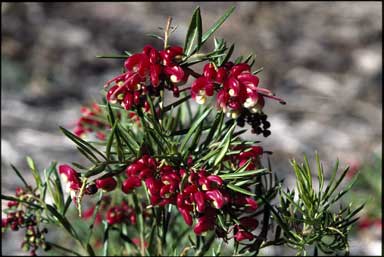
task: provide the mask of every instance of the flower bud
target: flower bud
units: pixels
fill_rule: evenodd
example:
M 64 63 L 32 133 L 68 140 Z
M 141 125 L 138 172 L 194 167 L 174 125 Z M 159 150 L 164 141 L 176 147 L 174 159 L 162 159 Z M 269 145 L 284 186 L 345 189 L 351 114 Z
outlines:
M 136 187 L 142 186 L 141 185 L 141 181 L 138 177 L 132 176 L 128 178 L 123 182 L 122 189 L 122 191 L 127 194 L 132 192 L 132 190 Z
M 111 191 L 115 189 L 117 185 L 117 184 L 116 180 L 112 177 L 107 177 L 105 178 L 96 180 L 96 184 L 97 188 L 102 189 L 106 191 Z

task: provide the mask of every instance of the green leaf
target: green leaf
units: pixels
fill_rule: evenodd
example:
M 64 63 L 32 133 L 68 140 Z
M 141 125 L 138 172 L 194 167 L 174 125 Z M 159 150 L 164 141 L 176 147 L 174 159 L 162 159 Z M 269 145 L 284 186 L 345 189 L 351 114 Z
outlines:
M 110 157 L 111 149 L 115 133 L 117 125 L 117 122 L 115 122 L 109 135 L 107 140 L 106 151 L 106 157 L 109 161 Z
M 111 126 L 113 126 L 115 123 L 115 116 L 111 106 L 109 102 L 107 102 L 108 114 L 108 119 L 109 121 Z
M 264 67 L 262 67 L 252 72 L 253 75 L 255 75 L 261 72 L 262 70 L 263 72 Z
M 221 123 L 224 118 L 224 113 L 222 112 L 218 112 L 216 115 L 214 122 L 211 127 L 209 131 L 208 135 L 205 140 L 203 144 L 204 147 L 208 146 L 210 144 L 213 137 L 220 123 L 221 120 Z
M 90 149 L 94 151 L 104 158 L 106 160 L 107 160 L 104 154 L 101 152 L 96 148 L 89 143 L 78 137 L 69 131 L 64 128 L 60 126 L 60 128 L 64 134 L 81 148 L 84 150 L 85 150 L 92 153 L 92 157 L 93 156 L 95 155 L 90 151 Z
M 36 185 L 40 188 L 42 185 L 41 177 L 40 176 L 39 171 L 38 171 L 32 158 L 28 156 L 26 157 L 28 165 L 31 170 L 35 180 L 36 181 Z
M 103 163 L 99 165 L 98 165 L 92 169 L 91 169 L 84 174 L 84 177 L 88 178 L 89 177 L 96 175 L 104 171 L 106 167 L 106 165 L 107 164 Z
M 131 146 L 135 149 L 138 149 L 140 146 L 141 145 L 140 138 L 138 138 L 138 135 L 136 135 L 132 132 L 130 128 L 126 127 L 119 123 L 118 125 L 119 129 L 119 131 L 124 138 L 126 138 L 126 140 L 130 142 Z
M 26 187 L 28 188 L 29 186 L 24 178 L 18 170 L 14 165 L 10 164 L 10 165 L 17 175 L 21 180 L 25 186 Z
M 349 169 L 349 167 L 346 167 L 339 178 L 335 183 L 333 187 L 328 192 L 324 194 L 324 198 L 322 198 L 326 201 L 334 192 L 340 184 L 346 175 Z M 355 176 L 354 180 L 351 182 L 354 182 L 357 178 L 357 176 Z M 354 183 L 350 183 L 350 188 L 353 184 Z
M 235 123 L 234 122 L 232 126 L 225 136 L 222 142 L 223 142 L 223 146 L 221 150 L 216 158 L 215 163 L 214 161 L 214 166 L 217 166 L 221 161 L 223 159 L 229 148 L 232 137 L 233 132 L 236 127 L 237 124 Z
M 110 228 L 107 222 L 103 220 L 104 229 L 103 244 L 104 242 L 103 247 L 103 256 L 108 256 L 108 247 L 109 239 L 108 241 L 109 237 L 109 230 Z
M 72 226 L 69 222 L 66 217 L 62 216 L 54 207 L 48 204 L 47 203 L 47 208 L 51 214 L 57 218 L 58 220 L 63 226 L 67 231 L 69 233 L 76 239 L 80 241 L 80 240 L 76 232 Z
M 266 174 L 267 169 L 263 168 L 264 169 L 253 170 L 242 172 L 228 174 L 218 175 L 223 179 L 234 179 L 243 177 L 248 176 L 259 174 Z
M 187 57 L 188 57 L 192 54 L 200 49 L 202 41 L 202 22 L 200 12 L 200 7 L 197 7 L 194 12 L 192 16 L 191 20 L 186 36 L 184 47 L 184 52 Z
M 69 207 L 72 202 L 71 196 L 68 196 L 66 202 L 65 200 L 65 205 L 63 211 L 63 212 L 64 217 Z
M 225 12 L 210 28 L 203 34 L 202 39 L 202 44 L 206 42 L 210 37 L 225 21 L 232 13 L 235 9 L 237 7 L 233 6 L 225 11 Z
M 89 161 L 95 164 L 100 162 L 99 158 L 98 160 L 97 158 L 94 154 L 87 149 L 85 148 L 76 147 L 80 153 L 84 155 Z
M 180 146 L 180 152 L 183 153 L 184 153 L 185 148 L 188 141 L 191 137 L 196 131 L 199 126 L 209 114 L 211 111 L 211 109 L 207 109 L 191 126 L 187 134 L 186 135 L 183 139 Z
M 323 170 L 319 157 L 318 153 L 316 151 L 315 156 L 318 172 L 319 187 L 318 198 L 321 199 L 321 194 L 323 189 L 324 183 L 324 177 Z
M 238 186 L 236 186 L 232 184 L 227 184 L 227 187 L 234 191 L 244 194 L 252 196 L 255 196 L 255 194 Z
M 226 55 L 218 65 L 218 66 L 222 66 L 224 63 L 228 62 L 233 53 L 235 45 L 234 47 L 234 44 L 232 44 L 229 49 Z

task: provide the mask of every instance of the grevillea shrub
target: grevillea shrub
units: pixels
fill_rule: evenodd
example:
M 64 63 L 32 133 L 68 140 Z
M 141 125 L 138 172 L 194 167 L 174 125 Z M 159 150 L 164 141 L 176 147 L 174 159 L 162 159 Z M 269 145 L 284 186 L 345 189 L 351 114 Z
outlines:
M 323 168 L 316 153 L 317 185 L 313 187 L 311 167 L 305 156 L 303 165 L 291 160 L 296 180 L 296 189 L 284 189 L 278 173 L 272 170 L 270 159 L 272 152 L 261 145 L 259 139 L 270 136 L 270 123 L 264 109 L 265 104 L 286 104 L 262 83 L 257 75 L 262 69 L 253 69 L 254 55 L 233 57 L 234 44 L 229 46 L 224 40 L 212 36 L 235 9 L 230 9 L 207 30 L 203 31 L 200 11 L 197 7 L 193 14 L 183 46 L 169 44 L 173 29 L 170 17 L 162 30 L 165 35 L 153 35 L 164 43 L 161 49 L 147 44 L 137 54 L 125 51 L 123 55 L 99 57 L 122 59 L 122 71 L 104 83 L 103 101 L 81 109 L 81 115 L 75 127 L 61 130 L 74 144 L 87 161 L 83 163 L 53 163 L 41 172 L 29 156 L 27 161 L 35 180 L 32 184 L 23 178 L 23 172 L 11 166 L 25 186 L 16 189 L 15 196 L 2 195 L 2 200 L 8 200 L 8 208 L 3 209 L 2 232 L 21 230 L 26 233 L 20 247 L 34 255 L 45 252 L 84 255 L 217 255 L 221 254 L 256 255 L 267 246 L 283 245 L 295 249 L 299 255 L 322 252 L 328 254 L 348 253 L 348 232 L 362 206 L 356 209 L 336 205 L 337 201 L 350 189 L 351 183 L 343 189 L 338 189 L 349 168 L 338 174 L 338 163 L 334 168 L 330 180 L 325 183 Z M 209 39 L 214 41 L 214 49 L 204 53 L 200 50 Z M 253 140 L 245 140 L 240 137 L 248 130 Z

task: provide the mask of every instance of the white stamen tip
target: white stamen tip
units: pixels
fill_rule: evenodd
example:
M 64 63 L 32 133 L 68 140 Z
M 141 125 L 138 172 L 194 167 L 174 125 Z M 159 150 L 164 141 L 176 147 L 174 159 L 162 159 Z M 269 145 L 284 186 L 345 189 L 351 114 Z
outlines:
M 204 104 L 206 101 L 206 97 L 203 95 L 199 95 L 195 97 L 197 98 L 195 99 L 198 104 Z

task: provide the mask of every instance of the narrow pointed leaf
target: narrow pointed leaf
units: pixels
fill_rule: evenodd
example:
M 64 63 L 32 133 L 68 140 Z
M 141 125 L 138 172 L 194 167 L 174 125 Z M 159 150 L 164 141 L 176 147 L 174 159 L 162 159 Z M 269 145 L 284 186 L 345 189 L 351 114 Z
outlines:
M 184 50 L 185 55 L 188 57 L 195 52 L 201 47 L 202 37 L 202 24 L 200 12 L 200 8 L 198 7 L 197 7 L 194 12 L 192 16 L 191 20 L 187 33 L 185 41 Z

